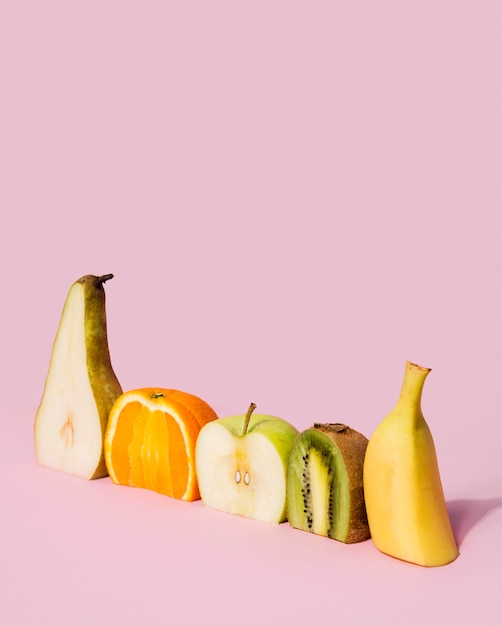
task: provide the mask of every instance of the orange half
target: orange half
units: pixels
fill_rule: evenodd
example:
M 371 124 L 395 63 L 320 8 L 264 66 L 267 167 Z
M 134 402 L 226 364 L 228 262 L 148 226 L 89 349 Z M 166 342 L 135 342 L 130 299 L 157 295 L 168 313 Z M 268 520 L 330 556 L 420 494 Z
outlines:
M 192 501 L 200 498 L 195 469 L 195 444 L 200 430 L 205 423 L 217 419 L 216 413 L 206 402 L 191 394 L 177 390 L 156 388 L 145 388 L 126 392 L 119 397 L 112 407 L 105 436 L 104 447 L 106 465 L 112 481 L 117 484 L 146 488 L 181 500 Z

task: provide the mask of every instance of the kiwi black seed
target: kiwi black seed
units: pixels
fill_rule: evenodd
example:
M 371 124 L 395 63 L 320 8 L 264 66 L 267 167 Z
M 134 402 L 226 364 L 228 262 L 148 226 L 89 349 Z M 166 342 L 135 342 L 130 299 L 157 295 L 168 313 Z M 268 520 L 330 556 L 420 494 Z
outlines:
M 313 427 L 302 432 L 295 441 L 289 459 L 287 482 L 287 496 L 288 518 L 291 526 L 348 543 L 363 541 L 370 537 L 363 492 L 363 465 L 368 439 L 362 434 L 343 424 L 325 424 L 315 423 Z

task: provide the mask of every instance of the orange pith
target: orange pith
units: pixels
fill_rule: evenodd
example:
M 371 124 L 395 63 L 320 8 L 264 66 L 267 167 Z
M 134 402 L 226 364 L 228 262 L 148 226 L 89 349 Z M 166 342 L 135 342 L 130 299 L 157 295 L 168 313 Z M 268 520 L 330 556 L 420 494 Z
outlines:
M 195 443 L 200 429 L 204 424 L 218 418 L 213 410 L 201 399 L 182 391 L 152 388 L 148 388 L 126 392 L 116 401 L 110 414 L 105 440 L 105 458 L 110 476 L 114 483 L 145 488 L 180 499 L 191 501 L 200 498 L 195 471 Z

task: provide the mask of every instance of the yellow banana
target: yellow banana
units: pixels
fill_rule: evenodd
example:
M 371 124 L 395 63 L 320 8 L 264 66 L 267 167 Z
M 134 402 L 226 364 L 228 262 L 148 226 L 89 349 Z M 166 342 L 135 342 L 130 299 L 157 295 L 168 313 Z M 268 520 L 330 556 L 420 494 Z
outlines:
M 444 497 L 433 439 L 421 410 L 421 399 L 423 386 L 430 369 L 413 364 L 408 361 L 400 395 L 395 408 L 378 426 L 371 437 L 367 448 L 364 465 L 364 490 L 369 526 L 374 545 L 381 551 L 394 557 L 424 566 L 439 566 L 452 562 L 459 553 L 451 525 Z

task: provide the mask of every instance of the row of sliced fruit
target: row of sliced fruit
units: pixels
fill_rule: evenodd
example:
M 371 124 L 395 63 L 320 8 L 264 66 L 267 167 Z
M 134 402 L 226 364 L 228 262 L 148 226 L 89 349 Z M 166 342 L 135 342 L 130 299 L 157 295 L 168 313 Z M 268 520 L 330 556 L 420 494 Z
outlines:
M 429 369 L 407 362 L 403 384 L 396 407 L 379 425 L 370 439 L 345 424 L 316 424 L 302 432 L 281 418 L 255 413 L 256 406 L 251 404 L 246 414 L 219 419 L 213 409 L 203 400 L 191 394 L 173 389 L 147 388 L 123 392 L 111 365 L 107 337 L 104 284 L 112 275 L 86 275 L 70 286 L 54 345 L 42 399 L 35 420 L 35 452 L 39 464 L 89 479 L 109 475 L 115 484 L 145 488 L 186 501 L 201 500 L 208 507 L 276 524 L 288 520 L 293 527 L 348 543 L 371 539 L 379 550 L 396 558 L 426 566 L 444 565 L 454 560 L 459 554 L 444 498 L 433 440 L 421 410 L 422 389 Z

